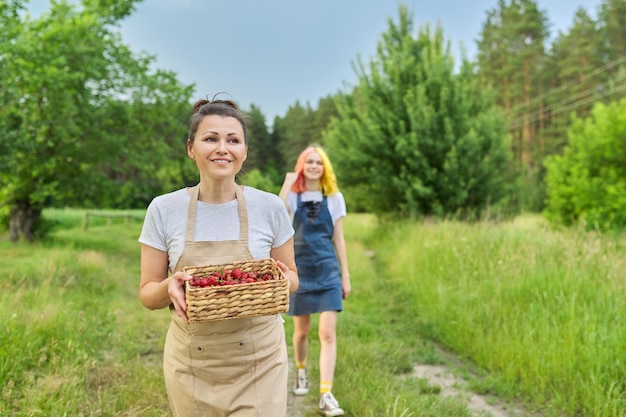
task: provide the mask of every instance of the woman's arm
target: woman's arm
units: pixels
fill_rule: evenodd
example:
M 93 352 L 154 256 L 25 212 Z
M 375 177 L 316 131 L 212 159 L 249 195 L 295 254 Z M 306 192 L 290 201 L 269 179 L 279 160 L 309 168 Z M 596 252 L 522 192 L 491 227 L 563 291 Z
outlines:
M 276 261 L 277 265 L 285 275 L 289 282 L 289 293 L 292 294 L 296 291 L 299 285 L 299 281 L 297 269 L 295 262 L 294 247 L 293 236 L 283 245 L 277 248 L 273 248 L 270 253 L 270 256 Z
M 144 244 L 141 244 L 141 277 L 139 289 L 140 300 L 145 307 L 151 310 L 165 308 L 172 304 L 183 319 L 187 321 L 186 310 L 186 305 L 184 289 L 184 281 L 191 279 L 190 275 L 180 271 L 168 277 L 168 255 L 167 253 Z
M 334 246 L 341 269 L 342 281 L 342 288 L 343 298 L 346 299 L 349 295 L 351 291 L 350 274 L 348 264 L 346 245 L 343 230 L 343 217 L 336 220 L 334 227 L 333 240 Z

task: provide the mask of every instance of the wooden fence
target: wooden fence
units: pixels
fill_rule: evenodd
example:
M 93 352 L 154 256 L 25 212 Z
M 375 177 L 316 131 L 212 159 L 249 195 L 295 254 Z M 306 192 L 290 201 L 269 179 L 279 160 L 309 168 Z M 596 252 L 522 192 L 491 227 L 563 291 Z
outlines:
M 131 220 L 136 220 L 143 221 L 144 217 L 138 215 L 118 213 L 92 213 L 86 212 L 84 220 L 84 231 L 88 230 L 90 218 L 106 218 L 107 220 L 108 226 L 111 226 L 113 218 L 124 218 L 127 225 L 129 225 Z

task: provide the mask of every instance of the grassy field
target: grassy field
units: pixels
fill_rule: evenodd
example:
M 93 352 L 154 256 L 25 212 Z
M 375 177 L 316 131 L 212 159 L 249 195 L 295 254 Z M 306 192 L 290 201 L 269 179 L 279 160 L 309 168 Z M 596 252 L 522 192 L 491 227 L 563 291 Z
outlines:
M 626 328 L 624 317 L 624 272 L 626 268 L 626 236 L 548 230 L 537 217 L 525 217 L 504 224 L 420 223 L 379 224 L 368 215 L 349 215 L 345 225 L 354 291 L 338 321 L 339 355 L 334 392 L 350 417 L 471 417 L 463 400 L 444 397 L 427 381 L 410 377 L 415 363 L 447 363 L 449 356 L 440 354 L 441 347 L 464 360 L 450 365 L 470 382 L 476 392 L 496 394 L 543 416 L 622 416 L 626 414 L 624 371 Z M 35 244 L 12 244 L 5 238 L 0 241 L 2 279 L 0 283 L 0 416 L 167 416 L 166 398 L 161 372 L 161 353 L 169 317 L 167 311 L 147 311 L 138 301 L 140 221 L 117 218 L 110 221 L 94 218 L 85 232 L 83 211 L 51 210 L 43 214 L 58 226 L 47 241 Z M 316 392 L 318 343 L 313 337 L 309 361 L 312 393 Z M 315 416 L 316 394 L 305 400 L 313 409 L 302 413 L 307 416 Z M 287 318 L 286 329 L 290 340 L 292 323 Z
M 376 239 L 385 244 L 377 248 L 384 263 L 389 286 L 402 288 L 399 313 L 413 317 L 417 333 L 450 349 L 485 371 L 485 378 L 475 381 L 475 389 L 526 403 L 529 410 L 541 412 L 544 416 L 626 416 L 625 379 L 626 337 L 625 308 L 626 235 L 611 236 L 573 231 L 549 231 L 538 218 L 525 217 L 510 223 L 469 225 L 457 223 L 429 224 L 397 224 L 385 229 Z

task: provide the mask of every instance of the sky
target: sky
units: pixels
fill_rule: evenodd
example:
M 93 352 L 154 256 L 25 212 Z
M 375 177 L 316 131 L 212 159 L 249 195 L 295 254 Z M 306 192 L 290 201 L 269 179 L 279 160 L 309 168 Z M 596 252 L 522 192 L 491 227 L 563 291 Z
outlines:
M 400 1 L 394 0 L 144 0 L 120 26 L 122 41 L 135 52 L 155 55 L 154 67 L 174 72 L 183 84 L 196 84 L 193 101 L 224 92 L 244 109 L 253 104 L 259 108 L 270 126 L 275 116 L 284 116 L 288 108 L 298 102 L 316 108 L 319 100 L 355 84 L 357 79 L 353 66 L 358 58 L 367 63 L 375 55 L 377 44 L 388 27 L 388 18 L 397 23 Z M 476 52 L 476 43 L 488 12 L 496 8 L 499 0 L 404 0 L 412 16 L 416 28 L 441 26 L 444 35 L 450 44 L 450 50 L 458 60 L 464 48 L 467 58 L 474 59 Z M 576 10 L 581 6 L 595 19 L 602 0 L 536 0 L 540 9 L 546 12 L 552 36 L 567 31 L 572 24 Z M 28 5 L 33 16 L 48 8 L 48 0 L 31 0 Z

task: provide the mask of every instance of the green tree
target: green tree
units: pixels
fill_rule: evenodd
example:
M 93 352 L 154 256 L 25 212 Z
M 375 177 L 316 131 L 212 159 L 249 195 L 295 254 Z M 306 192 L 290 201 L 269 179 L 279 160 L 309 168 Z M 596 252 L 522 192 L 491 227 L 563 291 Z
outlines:
M 27 14 L 16 18 L 15 10 L 21 6 L 19 1 L 2 8 L 1 32 L 11 37 L 0 46 L 2 116 L 0 123 L 0 166 L 5 174 L 0 179 L 2 204 L 9 209 L 11 240 L 17 240 L 21 235 L 30 241 L 43 208 L 55 204 L 113 204 L 115 194 L 124 197 L 134 195 L 138 188 L 127 187 L 129 179 L 149 179 L 154 177 L 162 158 L 167 152 L 161 147 L 153 147 L 152 135 L 158 136 L 166 131 L 176 137 L 174 125 L 180 122 L 180 101 L 188 101 L 190 87 L 182 87 L 171 73 L 159 72 L 150 76 L 149 67 L 153 60 L 150 56 L 135 57 L 120 39 L 116 24 L 133 10 L 137 0 L 111 1 L 84 0 L 81 5 L 53 1 L 49 11 L 34 20 Z
M 568 134 L 568 144 L 562 155 L 554 155 L 546 159 L 547 204 L 543 215 L 554 224 L 572 225 L 582 221 L 588 228 L 608 229 L 626 227 L 626 98 L 608 105 L 597 103 L 588 118 L 576 118 Z
M 550 93 L 545 96 L 545 105 L 539 117 L 546 122 L 543 130 L 540 134 L 545 151 L 539 156 L 544 157 L 555 153 L 559 153 L 566 142 L 567 132 L 571 122 L 571 114 L 575 113 L 579 118 L 588 115 L 594 103 L 598 98 L 598 87 L 607 81 L 607 75 L 604 67 L 605 59 L 604 43 L 597 28 L 597 24 L 583 8 L 579 8 L 575 15 L 573 24 L 567 33 L 560 33 L 552 45 L 549 64 L 546 68 L 549 80 Z
M 332 119 L 338 117 L 338 113 L 336 103 L 336 96 L 328 95 L 330 96 L 323 97 L 319 100 L 317 109 L 313 109 L 314 124 L 313 133 L 314 137 L 309 140 L 313 143 L 319 143 L 323 145 L 323 137 L 322 133 L 327 129 Z
M 265 173 L 255 167 L 254 169 L 245 172 L 242 176 L 241 180 L 241 184 L 253 187 L 265 191 L 276 194 L 280 193 L 281 184 L 273 180 L 271 173 Z
M 297 100 L 295 104 L 289 107 L 284 117 L 277 117 L 275 121 L 273 135 L 275 143 L 280 144 L 280 152 L 283 165 L 281 168 L 283 172 L 292 170 L 299 154 L 305 147 L 313 142 L 318 142 L 319 133 L 315 129 L 315 119 L 313 115 L 313 111 L 308 103 L 304 106 Z
M 110 152 L 105 160 L 100 161 L 96 170 L 103 178 L 99 188 L 91 187 L 89 196 L 95 207 L 128 208 L 144 207 L 155 195 L 185 186 L 195 184 L 198 180 L 198 175 L 193 162 L 188 158 L 185 145 L 188 134 L 187 127 L 192 107 L 189 101 L 192 91 L 192 86 L 183 87 L 172 73 L 157 70 L 154 74 L 142 74 L 130 99 L 123 101 L 111 101 L 109 106 L 96 109 L 103 114 L 96 123 L 103 123 L 99 127 L 103 132 L 107 132 L 107 141 L 102 145 L 108 147 Z M 75 205 L 75 200 L 68 203 Z
M 607 57 L 609 62 L 618 62 L 622 63 L 626 56 L 626 0 L 604 0 L 600 9 L 599 16 L 600 30 L 607 44 Z
M 602 43 L 602 48 L 600 50 L 604 53 L 605 63 L 603 70 L 608 81 L 596 87 L 604 102 L 606 103 L 617 100 L 624 96 L 624 92 L 626 89 L 626 0 L 604 0 L 601 6 L 598 18 L 598 29 Z
M 337 103 L 339 118 L 331 122 L 325 141 L 341 183 L 350 188 L 350 195 L 368 210 L 379 215 L 447 215 L 476 216 L 492 204 L 496 203 L 505 195 L 503 173 L 507 171 L 509 155 L 503 116 L 495 107 L 493 99 L 483 88 L 479 88 L 470 63 L 464 59 L 457 74 L 453 59 L 440 28 L 431 33 L 428 27 L 419 30 L 414 38 L 413 23 L 406 6 L 401 5 L 397 25 L 390 19 L 388 28 L 378 45 L 376 57 L 366 66 L 360 62 L 357 67 L 359 82 L 352 94 L 343 96 Z
M 495 87 L 498 104 L 505 110 L 513 140 L 513 150 L 517 163 L 530 172 L 542 161 L 535 161 L 533 157 L 541 143 L 537 143 L 537 130 L 542 125 L 539 116 L 544 102 L 532 99 L 543 94 L 543 87 L 541 73 L 545 63 L 545 42 L 549 34 L 546 13 L 541 11 L 534 0 L 499 0 L 497 7 L 489 11 L 478 42 L 478 57 L 479 73 L 483 81 Z
M 249 118 L 248 129 L 249 148 L 248 152 L 248 156 L 244 167 L 246 171 L 257 169 L 263 170 L 267 164 L 275 165 L 277 149 L 273 145 L 271 141 L 270 133 L 267 127 L 265 117 L 260 108 L 252 104 L 248 113 Z
M 284 162 L 280 169 L 288 170 L 292 169 L 300 152 L 307 146 L 311 144 L 319 144 L 323 145 L 324 138 L 323 133 L 327 128 L 331 120 L 338 115 L 336 104 L 336 97 L 332 95 L 328 95 L 319 99 L 317 108 L 314 108 L 309 105 L 303 106 L 297 100 L 294 105 L 290 106 L 285 116 L 275 120 L 273 142 L 278 145 L 282 153 L 282 158 Z
M 266 124 L 265 117 L 257 106 L 252 105 L 249 112 L 250 119 L 248 128 L 249 144 L 248 158 L 239 179 L 241 183 L 270 192 L 278 193 L 284 177 L 284 173 L 282 168 L 283 164 L 281 153 L 281 148 L 277 135 L 270 133 Z
M 519 186 L 515 199 L 520 208 L 528 210 L 540 210 L 543 199 L 542 163 L 545 144 L 540 134 L 545 125 L 545 97 L 547 86 L 545 42 L 549 34 L 545 12 L 539 9 L 536 2 L 532 0 L 499 0 L 496 7 L 488 11 L 478 42 L 478 73 L 482 83 L 492 86 L 499 107 L 505 111 L 507 122 L 507 129 L 511 136 L 511 147 L 514 157 Z

